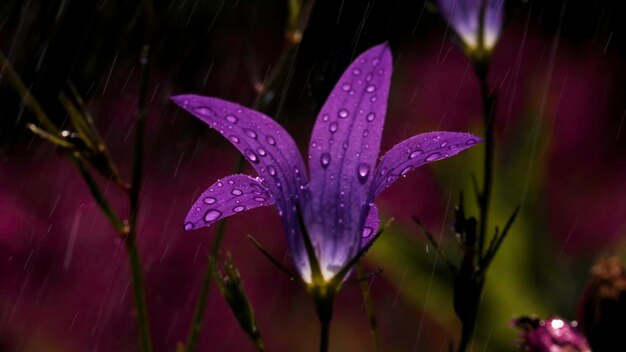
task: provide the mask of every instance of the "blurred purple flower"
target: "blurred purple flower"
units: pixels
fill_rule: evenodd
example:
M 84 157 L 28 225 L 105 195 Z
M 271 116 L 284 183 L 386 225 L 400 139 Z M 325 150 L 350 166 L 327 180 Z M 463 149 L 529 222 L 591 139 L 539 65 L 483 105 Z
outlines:
M 591 352 L 585 337 L 578 331 L 576 322 L 568 322 L 557 317 L 552 317 L 542 322 L 538 318 L 521 317 L 514 321 L 514 325 L 523 330 L 520 336 L 522 350 L 529 352 Z
M 360 250 L 374 239 L 379 223 L 378 210 L 373 202 L 378 195 L 400 177 L 419 166 L 455 155 L 479 142 L 479 138 L 468 133 L 432 132 L 414 136 L 396 145 L 383 156 L 377 165 L 392 71 L 392 57 L 388 44 L 381 44 L 368 50 L 356 59 L 343 74 L 319 113 L 312 134 L 308 152 L 310 181 L 296 143 L 280 125 L 267 116 L 234 103 L 214 98 L 194 95 L 183 95 L 172 97 L 174 102 L 203 121 L 226 137 L 249 161 L 260 177 L 255 178 L 244 175 L 231 175 L 211 185 L 197 200 L 186 217 L 184 229 L 191 230 L 210 225 L 228 216 L 261 206 L 276 205 L 282 218 L 292 256 L 303 280 L 312 283 L 312 275 L 303 240 L 297 212 L 300 208 L 304 225 L 311 239 L 324 280 L 330 280 L 356 256 Z
M 439 0 L 438 2 L 442 15 L 462 40 L 468 49 L 472 50 L 479 49 L 489 51 L 493 48 L 500 34 L 502 23 L 504 0 Z M 481 10 L 484 5 L 484 26 L 482 38 L 482 46 L 480 37 L 480 24 Z

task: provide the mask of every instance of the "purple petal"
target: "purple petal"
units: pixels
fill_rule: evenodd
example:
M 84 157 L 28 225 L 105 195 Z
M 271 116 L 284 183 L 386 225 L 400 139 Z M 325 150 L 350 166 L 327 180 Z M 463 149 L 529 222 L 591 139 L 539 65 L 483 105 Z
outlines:
M 378 231 L 380 219 L 379 221 L 379 213 L 378 209 L 376 205 L 372 204 L 369 211 L 365 221 L 365 225 L 362 233 L 361 248 L 366 246 L 375 239 Z
M 310 276 L 310 272 L 297 218 L 295 211 L 297 199 L 304 194 L 303 190 L 307 189 L 307 179 L 304 164 L 296 144 L 288 133 L 275 121 L 263 114 L 234 103 L 215 98 L 192 95 L 181 95 L 170 98 L 178 105 L 191 113 L 206 123 L 225 137 L 243 154 L 261 177 L 261 183 L 271 194 L 282 218 L 291 252 L 294 260 L 303 277 Z
M 468 47 L 475 47 L 478 45 L 478 32 L 481 0 L 439 0 L 439 6 L 442 14 Z M 485 14 L 484 44 L 487 49 L 491 49 L 495 44 L 501 31 L 502 23 L 504 0 L 487 0 L 487 6 Z
M 378 156 L 386 109 L 392 71 L 392 62 L 391 51 L 386 43 L 371 48 L 354 60 L 338 81 L 320 112 L 314 127 L 309 147 L 309 167 L 311 175 L 311 191 L 314 195 L 312 207 L 306 217 L 307 224 L 313 243 L 319 249 L 323 272 L 333 274 L 341 267 L 358 251 L 360 242 L 360 230 L 364 224 L 368 190 L 372 181 L 372 174 Z
M 462 151 L 471 147 L 482 141 L 481 139 L 473 135 L 467 133 L 449 132 L 431 132 L 414 136 L 396 145 L 392 148 L 382 157 L 381 161 L 376 170 L 375 177 L 372 187 L 372 199 L 379 195 L 382 191 L 400 177 L 405 175 L 409 172 L 418 167 L 431 162 L 441 160 L 455 155 Z
M 236 214 L 261 206 L 265 206 L 275 204 L 266 187 L 261 184 L 258 180 L 246 175 L 237 174 L 229 176 L 216 182 L 203 192 L 193 205 L 186 217 L 184 226 L 184 230 L 187 231 L 211 225 L 217 221 L 229 216 Z
M 303 161 L 296 144 L 288 133 L 275 121 L 259 112 L 244 107 L 237 104 L 215 98 L 192 95 L 180 95 L 170 98 L 178 105 L 191 113 L 206 123 L 225 137 L 242 153 L 254 168 L 262 179 L 262 183 L 269 189 L 280 210 L 291 206 L 307 183 Z

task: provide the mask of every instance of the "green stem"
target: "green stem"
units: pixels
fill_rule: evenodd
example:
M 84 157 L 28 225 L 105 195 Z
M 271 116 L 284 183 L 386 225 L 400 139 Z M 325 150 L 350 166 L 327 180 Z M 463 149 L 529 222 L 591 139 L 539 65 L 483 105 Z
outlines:
M 132 231 L 125 239 L 125 244 L 129 257 L 129 262 L 135 307 L 137 312 L 137 325 L 139 330 L 140 342 L 140 351 L 145 352 L 152 351 L 151 341 L 146 301 L 145 296 L 145 292 L 140 259 L 137 246 L 136 237 L 136 232 Z
M 382 351 L 382 347 L 380 335 L 378 328 L 378 323 L 377 319 L 373 300 L 369 291 L 370 286 L 369 284 L 371 279 L 361 281 L 360 284 L 364 301 L 364 305 L 368 318 L 370 327 L 374 341 L 375 345 L 375 351 L 379 352 Z M 356 271 L 359 277 L 362 277 L 364 274 L 361 264 L 356 264 Z

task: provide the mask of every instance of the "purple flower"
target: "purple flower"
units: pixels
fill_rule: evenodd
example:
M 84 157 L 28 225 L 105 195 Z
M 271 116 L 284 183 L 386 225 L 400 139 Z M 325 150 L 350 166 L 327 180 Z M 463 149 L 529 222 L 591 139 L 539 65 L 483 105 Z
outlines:
M 514 325 L 523 330 L 520 336 L 522 351 L 533 352 L 591 352 L 591 351 L 584 336 L 578 331 L 576 322 L 568 322 L 557 317 L 552 317 L 542 322 L 536 318 L 522 317 L 514 321 Z
M 379 160 L 379 151 L 392 73 L 392 55 L 387 43 L 370 49 L 357 58 L 342 75 L 318 115 L 309 144 L 309 176 L 297 146 L 291 136 L 276 122 L 263 114 L 233 103 L 215 98 L 190 95 L 171 97 L 174 102 L 197 117 L 222 134 L 246 157 L 259 176 L 231 175 L 210 186 L 196 201 L 186 217 L 184 229 L 191 230 L 210 225 L 228 216 L 261 206 L 276 205 L 282 218 L 291 254 L 301 277 L 307 284 L 312 282 L 312 274 L 301 229 L 305 228 L 313 246 L 323 279 L 329 281 L 375 238 L 379 224 L 378 211 L 373 201 L 386 188 L 413 169 L 430 162 L 450 157 L 480 142 L 479 138 L 467 133 L 433 132 L 414 136 L 396 145 Z M 304 223 L 300 225 L 298 210 Z
M 493 48 L 500 34 L 502 23 L 504 0 L 439 0 L 439 6 L 442 14 L 464 43 L 467 48 L 471 50 L 479 49 L 489 51 Z M 481 7 L 484 6 L 484 23 L 482 39 L 480 37 Z

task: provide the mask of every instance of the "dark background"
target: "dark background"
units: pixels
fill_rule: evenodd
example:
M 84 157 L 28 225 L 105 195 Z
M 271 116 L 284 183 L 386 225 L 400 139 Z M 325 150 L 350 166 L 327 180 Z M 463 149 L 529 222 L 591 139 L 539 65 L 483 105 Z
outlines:
M 493 210 L 500 225 L 517 204 L 523 207 L 513 232 L 495 262 L 487 284 L 475 347 L 501 351 L 513 349 L 515 334 L 508 321 L 519 314 L 560 315 L 571 320 L 591 263 L 602 255 L 626 253 L 626 201 L 626 150 L 625 19 L 623 4 L 615 1 L 507 1 L 505 27 L 494 53 L 490 82 L 498 90 L 496 187 Z M 255 99 L 254 83 L 262 80 L 282 52 L 287 15 L 286 0 L 202 1 L 154 1 L 156 20 L 153 40 L 146 147 L 147 158 L 139 237 L 156 351 L 172 350 L 186 335 L 215 228 L 182 234 L 182 221 L 195 196 L 219 178 L 229 174 L 238 157 L 234 149 L 195 118 L 176 109 L 167 99 L 173 94 L 192 93 L 215 96 L 251 106 Z M 137 349 L 126 258 L 122 247 L 72 165 L 49 144 L 33 136 L 24 126 L 35 119 L 0 73 L 0 351 L 124 351 Z M 317 1 L 294 62 L 280 77 L 266 112 L 280 120 L 304 149 L 317 111 L 349 62 L 367 47 L 389 40 L 394 56 L 394 75 L 382 150 L 411 135 L 433 129 L 467 131 L 482 135 L 478 85 L 467 60 L 433 4 L 420 1 Z M 67 115 L 56 98 L 71 79 L 84 97 L 123 174 L 129 175 L 139 76 L 138 56 L 147 35 L 141 8 L 137 1 L 4 1 L 0 4 L 0 47 L 52 119 L 65 127 Z M 367 256 L 366 266 L 385 270 L 370 283 L 386 351 L 438 351 L 459 333 L 451 306 L 451 278 L 411 222 L 410 215 L 418 215 L 434 233 L 445 235 L 444 247 L 456 255 L 449 214 L 461 188 L 471 195 L 470 173 L 480 174 L 481 148 L 415 172 L 386 192 L 378 203 L 384 220 L 394 216 L 395 222 Z M 286 254 L 285 241 L 276 211 L 268 207 L 232 219 L 223 249 L 232 252 L 252 301 L 269 351 L 315 351 L 318 329 L 312 302 L 300 288 L 275 269 L 244 238 L 251 232 L 273 253 Z M 374 350 L 357 285 L 340 294 L 331 333 L 331 351 Z M 213 351 L 247 351 L 253 349 L 220 296 L 212 290 L 200 348 Z M 127 212 L 124 194 L 112 187 L 104 187 L 118 210 Z

